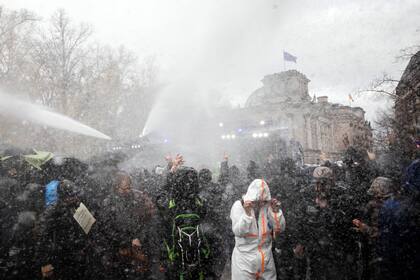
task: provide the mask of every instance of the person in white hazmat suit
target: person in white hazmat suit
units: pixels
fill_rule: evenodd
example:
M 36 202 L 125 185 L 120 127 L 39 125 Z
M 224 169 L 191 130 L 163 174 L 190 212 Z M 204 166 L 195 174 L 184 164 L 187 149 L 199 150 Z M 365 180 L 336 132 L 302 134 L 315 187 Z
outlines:
M 249 186 L 247 192 L 242 198 L 242 200 L 238 200 L 232 205 L 230 217 L 232 221 L 232 229 L 235 236 L 235 246 L 232 255 L 232 280 L 249 280 L 253 279 L 266 280 L 276 280 L 276 272 L 275 265 L 272 253 L 272 238 L 276 238 L 280 232 L 284 231 L 285 227 L 285 219 L 280 209 L 280 203 L 275 199 L 271 198 L 270 191 L 266 182 L 261 179 L 256 179 Z

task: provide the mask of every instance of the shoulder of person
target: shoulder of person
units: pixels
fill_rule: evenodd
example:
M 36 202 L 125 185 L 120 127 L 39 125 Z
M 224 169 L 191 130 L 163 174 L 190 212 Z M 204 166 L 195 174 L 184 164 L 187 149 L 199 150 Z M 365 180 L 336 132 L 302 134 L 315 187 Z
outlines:
M 243 208 L 243 205 L 242 200 L 237 200 L 233 203 L 232 208 L 232 209 L 235 208 Z

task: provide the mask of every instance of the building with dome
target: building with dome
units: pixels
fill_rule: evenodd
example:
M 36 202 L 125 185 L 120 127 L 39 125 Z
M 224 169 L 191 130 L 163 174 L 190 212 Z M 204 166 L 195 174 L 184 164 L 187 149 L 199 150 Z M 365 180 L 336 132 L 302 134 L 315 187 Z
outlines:
M 289 70 L 283 72 L 266 75 L 262 80 L 262 86 L 251 94 L 247 100 L 244 107 L 220 112 L 219 123 L 222 143 L 230 143 L 226 146 L 243 141 L 247 142 L 246 150 L 251 150 L 259 146 L 263 142 L 271 147 L 265 155 L 275 153 L 277 148 L 282 154 L 286 149 L 293 157 L 300 153 L 303 162 L 309 164 L 318 163 L 320 159 L 339 160 L 344 151 L 351 145 L 357 145 L 369 149 L 372 144 L 372 131 L 370 125 L 365 119 L 365 111 L 359 107 L 352 107 L 329 102 L 327 96 L 311 97 L 308 90 L 309 79 L 303 74 L 295 70 Z

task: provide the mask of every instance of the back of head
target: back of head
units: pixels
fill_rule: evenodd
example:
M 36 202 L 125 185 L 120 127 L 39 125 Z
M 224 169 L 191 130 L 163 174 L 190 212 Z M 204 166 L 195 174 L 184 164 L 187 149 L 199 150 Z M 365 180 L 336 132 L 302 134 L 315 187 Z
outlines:
M 233 166 L 229 167 L 229 175 L 232 177 L 239 177 L 240 175 L 240 169 L 235 165 L 231 165 Z
M 281 169 L 283 174 L 287 174 L 292 176 L 295 173 L 296 169 L 296 164 L 294 160 L 290 158 L 286 158 L 281 161 Z
M 418 196 L 420 192 L 420 159 L 415 159 L 409 166 L 406 170 L 404 178 L 404 186 L 403 184 L 404 191 L 408 193 L 413 195 Z
M 324 160 L 323 162 L 322 160 L 321 166 L 327 167 L 331 168 L 332 165 L 330 161 L 328 160 Z
M 313 172 L 313 178 L 316 180 L 325 180 L 330 179 L 328 180 L 333 180 L 334 178 L 332 170 L 328 167 L 322 166 L 318 166 L 320 167 L 316 167 Z
M 2 168 L 2 174 L 0 174 L 0 175 L 18 179 L 18 181 L 23 172 L 22 172 L 24 168 L 24 160 L 19 156 L 21 155 L 16 155 L 12 152 L 8 152 L 11 155 L 7 156 L 7 159 L 1 161 Z
M 251 160 L 248 165 L 247 168 L 247 173 L 248 179 L 253 180 L 261 177 L 261 173 L 259 167 L 256 162 Z
M 116 172 L 114 177 L 113 180 L 113 189 L 114 193 L 124 194 L 128 194 L 132 192 L 132 179 L 130 175 L 127 172 L 123 171 L 119 171 L 117 172 Z
M 356 164 L 364 164 L 367 158 L 367 154 L 365 150 L 361 149 L 356 149 L 355 147 L 351 146 L 345 152 L 343 158 L 343 163 L 348 167 L 350 167 Z
M 175 197 L 183 197 L 186 195 L 197 194 L 199 190 L 199 186 L 198 173 L 194 168 L 190 167 L 181 167 L 173 173 L 168 176 L 168 183 L 170 186 Z
M 64 199 L 77 197 L 79 194 L 78 189 L 75 183 L 69 180 L 65 179 L 66 180 L 61 181 L 59 186 L 58 187 L 58 191 L 59 201 L 61 201 Z
M 31 183 L 26 185 L 24 191 L 18 196 L 18 200 L 19 200 L 25 205 L 25 209 L 29 211 L 33 211 L 40 212 L 43 210 L 44 204 L 44 189 L 42 185 L 33 183 Z
M 9 203 L 13 200 L 15 200 L 20 191 L 19 190 L 19 185 L 18 181 L 12 178 L 2 177 L 0 177 L 0 196 L 4 202 Z
M 88 169 L 88 165 L 79 160 L 75 158 L 65 158 L 60 166 L 60 174 L 59 174 L 62 179 L 67 179 L 72 181 L 76 181 L 82 178 L 86 173 Z
M 319 166 L 314 169 L 313 174 L 313 182 L 316 188 L 327 192 L 334 186 L 334 175 L 332 169 L 328 167 L 323 166 Z
M 199 176 L 199 180 L 200 184 L 207 184 L 211 182 L 212 180 L 212 173 L 209 169 L 205 168 L 204 168 L 200 170 L 198 176 Z
M 393 181 L 390 179 L 386 177 L 377 177 L 372 183 L 368 191 L 368 194 L 378 198 L 384 199 L 389 197 L 393 195 L 396 191 L 395 185 Z

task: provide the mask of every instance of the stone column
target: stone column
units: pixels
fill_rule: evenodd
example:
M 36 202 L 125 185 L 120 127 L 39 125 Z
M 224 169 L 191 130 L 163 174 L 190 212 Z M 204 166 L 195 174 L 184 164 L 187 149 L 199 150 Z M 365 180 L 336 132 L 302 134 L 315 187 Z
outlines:
M 305 126 L 306 144 L 306 149 L 312 149 L 312 140 L 311 123 L 311 119 L 310 115 L 307 115 L 303 118 L 305 118 Z
M 316 149 L 321 150 L 322 148 L 322 144 L 321 140 L 322 141 L 321 137 L 320 122 L 318 117 L 316 120 L 316 125 L 317 141 L 318 139 L 317 144 L 318 144 L 316 148 Z
M 288 125 L 290 134 L 289 135 L 289 139 L 295 139 L 296 141 L 295 125 L 294 121 L 293 114 L 288 113 L 287 116 Z

